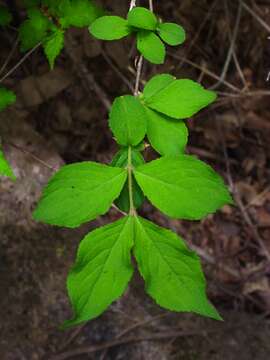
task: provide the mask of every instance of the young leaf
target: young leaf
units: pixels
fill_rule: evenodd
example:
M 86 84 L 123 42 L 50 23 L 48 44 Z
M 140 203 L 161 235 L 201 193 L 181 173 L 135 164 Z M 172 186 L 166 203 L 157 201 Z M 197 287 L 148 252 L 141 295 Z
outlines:
M 177 79 L 173 76 L 169 74 L 158 74 L 151 78 L 146 84 L 144 88 L 143 95 L 143 99 L 147 100 L 158 93 L 170 84 L 176 80 Z
M 146 107 L 147 121 L 147 136 L 150 143 L 153 148 L 160 154 L 164 156 L 166 155 L 171 156 L 180 155 L 184 153 L 185 149 L 188 139 L 188 130 L 184 122 L 184 121 L 172 119 L 162 114 L 147 108 Z
M 60 21 L 61 25 L 65 28 L 72 26 L 77 27 L 85 27 L 91 25 L 98 17 L 102 15 L 101 9 L 90 0 L 62 0 L 59 5 L 57 11 L 60 17 Z
M 159 35 L 163 41 L 169 45 L 174 46 L 182 44 L 185 41 L 186 37 L 185 30 L 180 26 L 174 23 L 160 23 L 157 30 Z
M 53 69 L 55 61 L 55 60 L 60 53 L 64 46 L 64 32 L 62 29 L 56 28 L 54 32 L 48 37 L 44 43 L 44 51 L 49 62 L 50 68 Z
M 43 195 L 37 208 L 34 213 L 34 218 L 49 224 L 73 228 L 78 226 L 85 222 L 95 219 L 98 216 L 106 213 L 113 202 L 119 195 L 123 187 L 127 177 L 127 173 L 125 169 L 115 168 L 105 165 L 93 162 L 81 162 L 62 167 L 53 177 L 43 192 Z
M 103 40 L 117 40 L 127 36 L 128 35 L 132 32 L 132 30 L 128 25 L 128 21 L 118 16 L 103 16 L 94 21 L 90 27 L 89 26 L 89 30 L 92 35 L 98 39 Z
M 7 26 L 12 20 L 12 16 L 10 12 L 7 7 L 0 5 L 0 26 Z
M 127 95 L 116 98 L 113 104 L 109 117 L 109 124 L 112 131 L 118 143 L 123 146 L 127 146 L 129 145 L 136 146 L 142 141 L 145 136 L 146 132 L 146 116 L 144 108 L 139 99 L 131 95 Z
M 133 273 L 130 254 L 133 243 L 133 219 L 128 216 L 114 223 L 107 225 L 92 232 L 85 237 L 80 244 L 75 265 L 72 269 L 68 276 L 67 285 L 69 295 L 73 307 L 74 313 L 73 319 L 65 322 L 63 326 L 65 328 L 73 326 L 97 317 L 114 301 L 120 297 L 125 290 Z
M 158 21 L 155 15 L 149 10 L 145 8 L 141 7 L 135 7 L 130 11 L 129 11 L 127 19 L 130 26 L 141 29 L 149 30 L 153 30 L 157 29 Z
M 143 55 L 145 59 L 154 64 L 163 64 L 165 60 L 166 51 L 163 43 L 156 34 L 151 31 L 144 30 L 140 30 L 137 35 L 137 48 L 139 52 Z
M 216 99 L 216 94 L 212 91 L 206 90 L 199 84 L 191 80 L 187 79 L 181 79 L 170 83 L 165 87 L 161 90 L 146 100 L 145 103 L 147 106 L 164 114 L 171 117 L 178 119 L 183 119 L 188 118 L 192 116 L 199 111 L 207 106 L 211 103 Z
M 16 178 L 14 174 L 12 169 L 6 159 L 5 159 L 3 151 L 2 151 L 0 147 L 0 176 L 5 176 L 9 177 L 13 180 L 17 179 Z
M 21 50 L 26 51 L 32 48 L 45 39 L 47 32 L 51 25 L 50 22 L 46 16 L 42 14 L 40 10 L 36 8 L 31 8 L 27 10 L 29 19 L 25 20 L 21 25 L 19 29 L 19 36 L 21 43 Z
M 134 227 L 135 237 L 134 241 L 135 245 L 134 249 L 140 272 L 145 281 L 147 293 L 161 306 L 172 311 L 187 312 L 194 312 L 218 320 L 222 320 L 214 306 L 208 301 L 205 290 L 206 288 L 206 282 L 201 268 L 199 259 L 196 254 L 190 251 L 186 246 L 183 240 L 174 233 L 166 229 L 160 227 L 139 217 L 134 219 Z
M 127 180 L 121 192 L 119 197 L 115 201 L 115 205 L 121 210 L 127 213 L 130 209 L 129 189 L 128 184 L 128 180 Z M 133 202 L 136 209 L 140 207 L 144 201 L 145 197 L 141 189 L 133 176 L 133 182 L 132 180 L 133 190 Z M 111 164 L 113 166 L 122 167 L 126 167 L 128 162 L 128 148 L 123 148 L 116 154 Z M 131 161 L 133 166 L 136 167 L 143 164 L 145 162 L 143 157 L 139 151 L 132 149 L 131 156 Z
M 0 87 L 0 111 L 2 111 L 7 107 L 12 104 L 16 101 L 16 96 L 13 92 L 2 87 Z
M 142 189 L 146 197 L 159 209 L 167 215 L 173 218 L 196 220 L 200 219 L 222 207 L 223 205 L 232 203 L 231 197 L 221 177 L 209 166 L 194 157 L 185 155 L 174 157 L 165 157 L 137 167 L 134 171 L 135 177 L 139 185 Z

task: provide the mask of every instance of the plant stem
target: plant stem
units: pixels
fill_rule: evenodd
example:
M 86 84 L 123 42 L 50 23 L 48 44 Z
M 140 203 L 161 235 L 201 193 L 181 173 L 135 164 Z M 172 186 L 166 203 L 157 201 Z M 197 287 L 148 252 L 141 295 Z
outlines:
M 136 214 L 136 210 L 134 205 L 133 194 L 133 188 L 132 177 L 133 173 L 132 156 L 132 148 L 130 145 L 128 148 L 128 163 L 127 167 L 128 173 L 128 184 L 129 200 L 130 208 L 129 213 L 131 216 L 135 216 Z

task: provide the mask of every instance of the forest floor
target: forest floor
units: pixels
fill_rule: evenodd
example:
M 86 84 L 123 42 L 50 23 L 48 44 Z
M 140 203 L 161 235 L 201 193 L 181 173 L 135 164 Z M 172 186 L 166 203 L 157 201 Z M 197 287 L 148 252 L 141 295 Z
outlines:
M 89 230 L 118 218 L 116 210 L 111 210 L 109 214 L 75 230 L 61 229 L 36 223 L 32 219 L 31 214 L 39 198 L 43 187 L 55 170 L 65 163 L 89 160 L 109 163 L 117 150 L 108 127 L 106 104 L 116 96 L 129 93 L 134 84 L 134 52 L 130 52 L 132 44 L 128 41 L 101 44 L 90 38 L 87 30 L 71 30 L 67 38 L 65 51 L 60 57 L 54 70 L 50 72 L 42 51 L 38 49 L 21 64 L 3 83 L 17 92 L 18 100 L 14 106 L 0 114 L 0 132 L 5 150 L 18 178 L 15 183 L 0 179 L 0 360 L 104 359 L 191 360 L 265 360 L 270 358 L 270 148 L 270 83 L 266 80 L 270 67 L 270 10 L 270 1 L 206 0 L 156 1 L 155 8 L 161 17 L 182 24 L 188 33 L 187 44 L 178 49 L 169 49 L 166 63 L 159 67 L 145 64 L 142 76 L 143 82 L 158 72 L 169 72 L 179 78 L 190 77 L 217 91 L 220 98 L 214 105 L 187 122 L 190 132 L 188 151 L 213 166 L 225 179 L 234 197 L 235 206 L 226 207 L 201 222 L 173 221 L 164 217 L 147 202 L 140 211 L 144 216 L 179 233 L 201 257 L 208 282 L 208 295 L 224 317 L 224 322 L 217 322 L 192 315 L 171 313 L 161 309 L 144 294 L 143 282 L 136 273 L 126 294 L 99 318 L 79 328 L 63 332 L 57 326 L 71 315 L 65 288 L 66 275 L 73 262 L 79 241 Z M 4 63 L 10 52 L 17 36 L 12 30 L 0 31 L 0 64 Z M 127 2 L 123 0 L 118 2 L 100 1 L 115 13 L 125 14 Z M 22 55 L 16 47 L 10 62 L 1 77 L 21 59 Z M 149 161 L 157 155 L 147 147 L 144 155 Z M 86 68 L 90 76 L 82 78 Z

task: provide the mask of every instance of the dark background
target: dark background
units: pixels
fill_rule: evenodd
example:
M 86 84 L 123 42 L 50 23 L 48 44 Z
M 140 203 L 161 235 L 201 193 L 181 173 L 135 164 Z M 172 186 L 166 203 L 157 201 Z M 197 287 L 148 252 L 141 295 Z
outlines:
M 220 323 L 190 314 L 170 313 L 161 309 L 145 295 L 141 278 L 136 274 L 126 294 L 99 318 L 82 327 L 64 332 L 59 331 L 57 326 L 71 315 L 65 288 L 66 275 L 73 261 L 79 241 L 89 230 L 120 217 L 115 210 L 91 223 L 75 230 L 62 229 L 35 223 L 30 216 L 43 187 L 55 170 L 65 163 L 87 160 L 109 163 L 117 149 L 107 124 L 107 105 L 118 95 L 130 93 L 135 75 L 133 42 L 129 40 L 110 43 L 99 43 L 90 38 L 87 30 L 72 29 L 67 34 L 65 50 L 57 61 L 55 69 L 50 72 L 42 50 L 38 49 L 21 64 L 2 84 L 17 92 L 18 102 L 0 115 L 0 132 L 4 142 L 4 148 L 18 178 L 15 183 L 0 178 L 0 360 L 29 360 L 50 359 L 54 353 L 65 353 L 61 359 L 161 359 L 265 360 L 270 357 L 269 331 L 270 297 L 269 275 L 270 271 L 270 147 L 270 82 L 266 81 L 270 65 L 270 1 L 206 0 L 154 1 L 154 8 L 161 18 L 183 25 L 188 35 L 185 46 L 169 48 L 165 64 L 161 66 L 144 64 L 142 80 L 147 80 L 155 73 L 168 72 L 180 78 L 189 77 L 217 90 L 220 97 L 215 104 L 188 121 L 190 136 L 188 151 L 212 165 L 225 179 L 234 195 L 236 205 L 222 210 L 200 222 L 172 221 L 162 215 L 146 202 L 140 213 L 159 224 L 177 231 L 201 257 L 208 280 L 208 295 L 226 320 Z M 0 74 L 0 78 L 23 58 L 17 42 L 16 22 L 11 29 L 0 30 L 0 68 L 10 56 L 9 63 Z M 99 1 L 103 6 L 117 14 L 126 14 L 129 1 Z M 24 19 L 24 11 L 17 2 L 15 7 L 18 23 Z M 144 156 L 150 160 L 157 155 L 148 148 Z

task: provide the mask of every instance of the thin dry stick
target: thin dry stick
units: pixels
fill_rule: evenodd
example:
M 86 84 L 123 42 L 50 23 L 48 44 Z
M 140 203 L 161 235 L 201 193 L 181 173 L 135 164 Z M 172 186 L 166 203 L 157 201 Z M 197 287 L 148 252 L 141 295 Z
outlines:
M 0 72 L 0 74 L 2 74 L 4 70 L 5 70 L 9 63 L 13 55 L 16 50 L 17 46 L 19 42 L 19 37 L 17 37 L 15 42 L 14 43 L 10 52 L 9 53 L 9 54 L 1 67 Z
M 7 78 L 22 65 L 27 58 L 37 49 L 40 47 L 41 43 L 38 43 L 35 47 L 28 51 L 14 67 L 7 72 L 0 80 L 0 84 L 1 83 Z
M 215 89 L 219 87 L 222 83 L 221 79 L 222 80 L 225 80 L 229 67 L 233 54 L 234 49 L 238 33 L 239 29 L 240 22 L 241 18 L 242 11 L 242 7 L 241 2 L 238 7 L 237 17 L 236 20 L 232 37 L 231 42 L 223 69 L 221 75 L 220 74 L 220 79 L 217 83 L 210 87 L 210 89 Z
M 270 33 L 270 26 L 255 12 L 242 0 L 239 0 L 240 3 L 245 10 L 251 14 L 260 25 L 262 25 L 267 32 Z
M 129 337 L 124 339 L 116 340 L 99 345 L 93 346 L 87 346 L 68 351 L 64 353 L 54 356 L 49 360 L 64 360 L 85 354 L 88 354 L 100 351 L 121 345 L 124 345 L 137 342 L 146 341 L 163 340 L 180 337 L 199 336 L 203 337 L 207 334 L 201 331 L 177 331 L 173 332 L 169 332 L 149 335 L 140 336 L 136 337 L 137 336 Z

